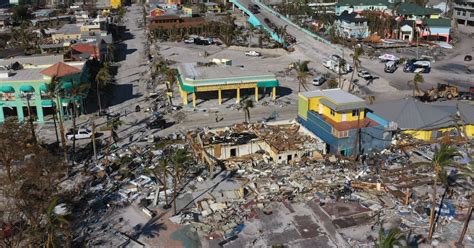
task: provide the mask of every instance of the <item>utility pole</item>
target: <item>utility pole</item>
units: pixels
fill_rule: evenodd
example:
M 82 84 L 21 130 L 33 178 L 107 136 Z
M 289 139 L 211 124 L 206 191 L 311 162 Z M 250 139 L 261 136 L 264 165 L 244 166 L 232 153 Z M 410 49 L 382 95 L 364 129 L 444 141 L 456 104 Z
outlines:
M 474 201 L 472 197 L 471 199 L 471 203 L 469 209 L 467 213 L 467 218 L 465 222 L 462 230 L 461 235 L 459 239 L 456 244 L 457 247 L 461 246 L 462 247 L 463 240 L 468 228 L 470 220 L 472 216 Z
M 92 124 L 91 123 L 92 129 L 92 136 L 91 136 L 93 148 L 94 160 L 94 162 L 97 162 L 97 157 L 96 142 L 95 137 L 96 127 L 94 119 L 94 117 L 91 117 L 90 121 Z

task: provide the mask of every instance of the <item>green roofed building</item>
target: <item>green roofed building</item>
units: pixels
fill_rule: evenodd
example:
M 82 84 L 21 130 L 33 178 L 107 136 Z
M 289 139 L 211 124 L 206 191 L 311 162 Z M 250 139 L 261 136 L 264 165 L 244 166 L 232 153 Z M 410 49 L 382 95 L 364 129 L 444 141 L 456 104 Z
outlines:
M 76 62 L 67 64 L 62 62 L 58 62 L 54 64 L 38 65 L 25 64 L 19 67 L 18 62 L 16 66 L 0 66 L 0 122 L 4 122 L 6 116 L 16 116 L 20 122 L 25 120 L 25 115 L 31 114 L 35 117 L 37 122 L 42 123 L 46 120 L 44 117 L 46 113 L 52 113 L 52 107 L 58 103 L 62 106 L 57 110 L 67 116 L 72 112 L 72 106 L 76 106 L 79 114 L 83 109 L 83 100 L 87 95 L 88 87 L 80 87 L 81 91 L 75 97 L 71 96 L 71 90 L 74 85 L 87 84 L 87 66 L 82 62 Z M 58 93 L 58 99 L 51 99 L 48 94 L 48 85 L 53 78 L 57 78 L 59 82 Z
M 194 108 L 196 105 L 196 101 L 197 93 L 202 92 L 217 92 L 218 98 L 218 103 L 222 105 L 222 91 L 227 90 L 236 91 L 236 103 L 240 102 L 240 89 L 255 89 L 255 99 L 258 103 L 259 97 L 259 89 L 261 88 L 265 89 L 270 88 L 272 91 L 272 96 L 274 100 L 276 97 L 276 88 L 280 85 L 274 74 L 263 73 L 258 71 L 240 67 L 222 64 L 202 65 L 195 63 L 184 63 L 179 65 L 178 70 L 179 73 L 178 78 L 179 87 L 183 100 L 183 104 L 188 105 L 188 95 L 191 94 Z

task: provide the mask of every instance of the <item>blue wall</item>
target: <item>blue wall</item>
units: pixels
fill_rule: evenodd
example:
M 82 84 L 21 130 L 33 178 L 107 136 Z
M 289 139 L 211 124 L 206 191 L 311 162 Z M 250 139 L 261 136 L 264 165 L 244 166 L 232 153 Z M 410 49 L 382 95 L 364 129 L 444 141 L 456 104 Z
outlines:
M 297 118 L 298 122 L 314 134 L 326 142 L 329 146 L 329 153 L 340 154 L 340 150 L 344 150 L 347 156 L 351 155 L 356 144 L 357 129 L 349 130 L 349 137 L 345 138 L 337 138 L 331 134 L 332 127 L 321 118 L 319 114 L 313 111 L 308 111 L 308 116 L 307 120 L 299 116 Z M 384 126 L 382 125 L 372 127 L 362 128 L 360 132 L 361 142 L 361 150 L 365 153 L 371 153 L 383 150 L 391 144 L 391 132 L 384 132 Z M 374 117 L 372 120 L 382 124 L 389 123 L 376 115 L 368 113 L 367 118 Z M 380 122 L 376 120 L 377 118 Z

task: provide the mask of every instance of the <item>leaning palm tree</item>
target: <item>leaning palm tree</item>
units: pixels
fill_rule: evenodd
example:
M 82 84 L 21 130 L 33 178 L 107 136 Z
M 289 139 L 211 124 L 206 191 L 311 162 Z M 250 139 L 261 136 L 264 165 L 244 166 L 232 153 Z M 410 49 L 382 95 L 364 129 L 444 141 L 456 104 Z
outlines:
M 431 240 L 436 227 L 435 214 L 436 216 L 435 210 L 435 206 L 437 201 L 436 198 L 436 186 L 438 181 L 442 182 L 445 186 L 446 191 L 449 187 L 448 178 L 445 169 L 448 166 L 452 165 L 453 158 L 461 155 L 455 148 L 448 145 L 443 144 L 435 153 L 432 160 L 431 165 L 436 174 L 432 187 L 433 193 L 432 203 L 430 217 L 430 227 L 429 232 L 428 239 Z M 441 201 L 440 206 L 442 206 L 445 194 L 443 194 Z M 438 215 L 440 211 L 438 208 Z
M 248 99 L 248 100 L 241 102 L 240 103 L 240 107 L 243 109 L 244 113 L 244 121 L 245 123 L 249 123 L 250 121 L 250 109 L 254 107 L 254 104 L 252 100 Z
M 110 76 L 108 64 L 107 63 L 103 65 L 103 66 L 99 71 L 97 74 L 95 79 L 96 83 L 96 91 L 98 104 L 99 110 L 99 114 L 102 110 L 101 95 L 101 91 L 105 88 L 107 87 L 110 82 L 110 80 L 111 76 Z
M 168 99 L 171 105 L 173 104 L 172 102 L 172 98 L 173 88 L 175 84 L 177 79 L 176 76 L 177 72 L 176 69 L 172 68 L 168 68 L 167 70 L 166 68 L 165 78 L 166 76 L 166 83 Z
M 354 53 L 349 56 L 351 56 L 354 68 L 353 67 L 350 83 L 349 92 L 353 91 L 354 89 L 354 85 L 353 80 L 355 72 L 358 71 L 361 65 L 361 63 L 360 56 L 363 55 L 364 51 L 361 45 L 359 44 L 357 45 L 356 45 L 354 49 Z
M 310 61 L 300 61 L 293 63 L 293 68 L 296 70 L 297 74 L 297 79 L 299 84 L 298 87 L 298 92 L 302 92 L 301 91 L 302 86 L 306 91 L 308 90 L 307 79 L 307 78 L 309 74 L 308 63 L 309 65 Z
M 422 75 L 418 73 L 416 73 L 413 79 L 407 82 L 407 84 L 412 85 L 413 85 L 413 96 L 416 96 L 415 92 L 419 94 L 421 92 L 419 86 L 419 84 L 424 82 L 424 79 Z
M 173 202 L 174 214 L 177 214 L 176 202 L 178 194 L 178 183 L 180 183 L 181 179 L 181 171 L 183 170 L 184 166 L 184 165 L 189 159 L 188 154 L 187 156 L 187 151 L 183 149 L 179 149 L 172 155 L 171 159 L 174 167 L 173 186 Z
M 54 102 L 54 99 L 56 99 L 56 95 L 59 90 L 59 85 L 58 80 L 51 80 L 51 82 L 46 85 L 46 92 L 47 96 L 51 99 L 51 102 L 53 114 L 53 120 L 55 133 L 56 139 L 56 141 L 59 145 L 59 139 L 57 127 L 57 111 L 56 106 Z

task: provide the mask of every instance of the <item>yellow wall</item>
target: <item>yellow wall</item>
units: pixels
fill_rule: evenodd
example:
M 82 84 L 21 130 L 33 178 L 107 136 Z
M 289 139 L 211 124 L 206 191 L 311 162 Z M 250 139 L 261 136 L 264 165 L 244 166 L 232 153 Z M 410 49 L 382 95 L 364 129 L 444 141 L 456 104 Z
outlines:
M 431 16 L 430 14 L 430 19 L 439 19 L 440 17 L 440 15 L 438 14 L 432 14 Z
M 466 128 L 466 133 L 468 137 L 473 138 L 474 138 L 474 125 L 467 125 Z
M 115 9 L 120 7 L 121 5 L 121 0 L 110 0 L 110 4 L 112 8 L 116 8 Z
M 346 114 L 346 120 L 344 121 L 356 121 L 358 120 L 358 116 L 352 116 L 352 110 L 347 111 L 335 112 L 334 116 L 331 115 L 331 109 L 325 105 L 323 105 L 323 109 L 322 114 L 328 117 L 332 120 L 336 122 L 342 122 L 342 118 L 344 113 Z M 319 106 L 321 97 L 317 97 L 313 98 L 309 98 L 309 110 L 311 110 L 319 113 Z M 360 117 L 359 121 L 364 119 L 364 111 L 363 109 L 360 113 Z

